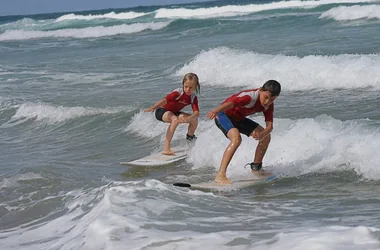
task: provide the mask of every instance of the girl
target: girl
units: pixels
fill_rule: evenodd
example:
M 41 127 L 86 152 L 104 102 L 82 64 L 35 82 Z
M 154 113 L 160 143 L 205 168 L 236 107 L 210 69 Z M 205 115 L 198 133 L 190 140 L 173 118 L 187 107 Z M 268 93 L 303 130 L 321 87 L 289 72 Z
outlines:
M 189 123 L 186 139 L 190 141 L 196 138 L 194 134 L 198 124 L 198 118 L 199 114 L 198 101 L 196 94 L 200 92 L 200 86 L 198 76 L 194 73 L 189 73 L 184 76 L 182 83 L 182 88 L 178 88 L 174 90 L 165 97 L 156 103 L 151 107 L 144 110 L 144 112 L 153 112 L 155 109 L 155 116 L 157 120 L 170 124 L 167 130 L 163 151 L 163 155 L 173 155 L 176 153 L 171 150 L 170 144 L 175 131 L 177 127 L 180 123 Z M 194 113 L 192 114 L 181 112 L 182 109 L 190 104 Z

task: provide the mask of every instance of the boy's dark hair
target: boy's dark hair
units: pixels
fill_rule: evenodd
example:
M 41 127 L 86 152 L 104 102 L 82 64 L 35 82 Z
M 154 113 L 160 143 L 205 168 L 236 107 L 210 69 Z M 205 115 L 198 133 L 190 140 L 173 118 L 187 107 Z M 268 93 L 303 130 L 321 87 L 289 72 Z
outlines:
M 281 91 L 281 87 L 280 83 L 275 80 L 268 80 L 267 83 L 266 81 L 262 87 L 262 91 L 268 91 L 270 92 L 272 96 L 279 96 Z

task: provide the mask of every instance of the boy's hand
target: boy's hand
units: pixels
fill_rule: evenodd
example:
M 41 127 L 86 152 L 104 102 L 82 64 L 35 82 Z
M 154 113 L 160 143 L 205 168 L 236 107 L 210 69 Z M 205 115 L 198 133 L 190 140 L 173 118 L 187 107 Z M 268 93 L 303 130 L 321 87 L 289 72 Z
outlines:
M 146 109 L 145 108 L 144 112 L 153 112 L 155 109 L 151 107 Z
M 257 140 L 261 140 L 260 141 L 267 135 L 263 132 L 259 132 L 255 131 L 252 133 L 252 137 Z
M 211 111 L 207 113 L 206 116 L 208 119 L 214 119 L 215 118 L 217 114 L 213 111 Z

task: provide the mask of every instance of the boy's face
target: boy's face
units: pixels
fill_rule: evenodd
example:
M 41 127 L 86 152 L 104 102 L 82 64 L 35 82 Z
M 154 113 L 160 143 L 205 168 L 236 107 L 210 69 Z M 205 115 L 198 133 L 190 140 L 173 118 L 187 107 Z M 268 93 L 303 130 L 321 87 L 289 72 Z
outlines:
M 277 97 L 278 96 L 272 96 L 270 92 L 268 91 L 262 91 L 261 89 L 260 93 L 259 98 L 262 105 L 262 106 L 266 108 L 274 102 Z

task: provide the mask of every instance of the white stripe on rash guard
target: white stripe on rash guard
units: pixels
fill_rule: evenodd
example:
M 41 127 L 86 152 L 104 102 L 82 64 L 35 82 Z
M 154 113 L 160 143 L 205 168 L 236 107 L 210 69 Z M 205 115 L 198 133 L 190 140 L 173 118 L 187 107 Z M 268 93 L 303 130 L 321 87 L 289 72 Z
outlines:
M 183 94 L 184 93 L 183 88 L 178 88 L 172 91 L 173 92 L 178 92 L 181 94 L 175 99 L 177 100 L 181 99 L 180 98 Z M 192 105 L 196 96 L 195 93 L 192 93 L 191 96 L 191 103 Z
M 242 107 L 248 108 L 252 108 L 255 104 L 258 98 L 259 94 L 259 90 L 255 90 L 257 91 L 246 91 L 239 94 L 238 97 L 242 97 L 247 95 L 251 97 L 251 102 L 248 104 Z

